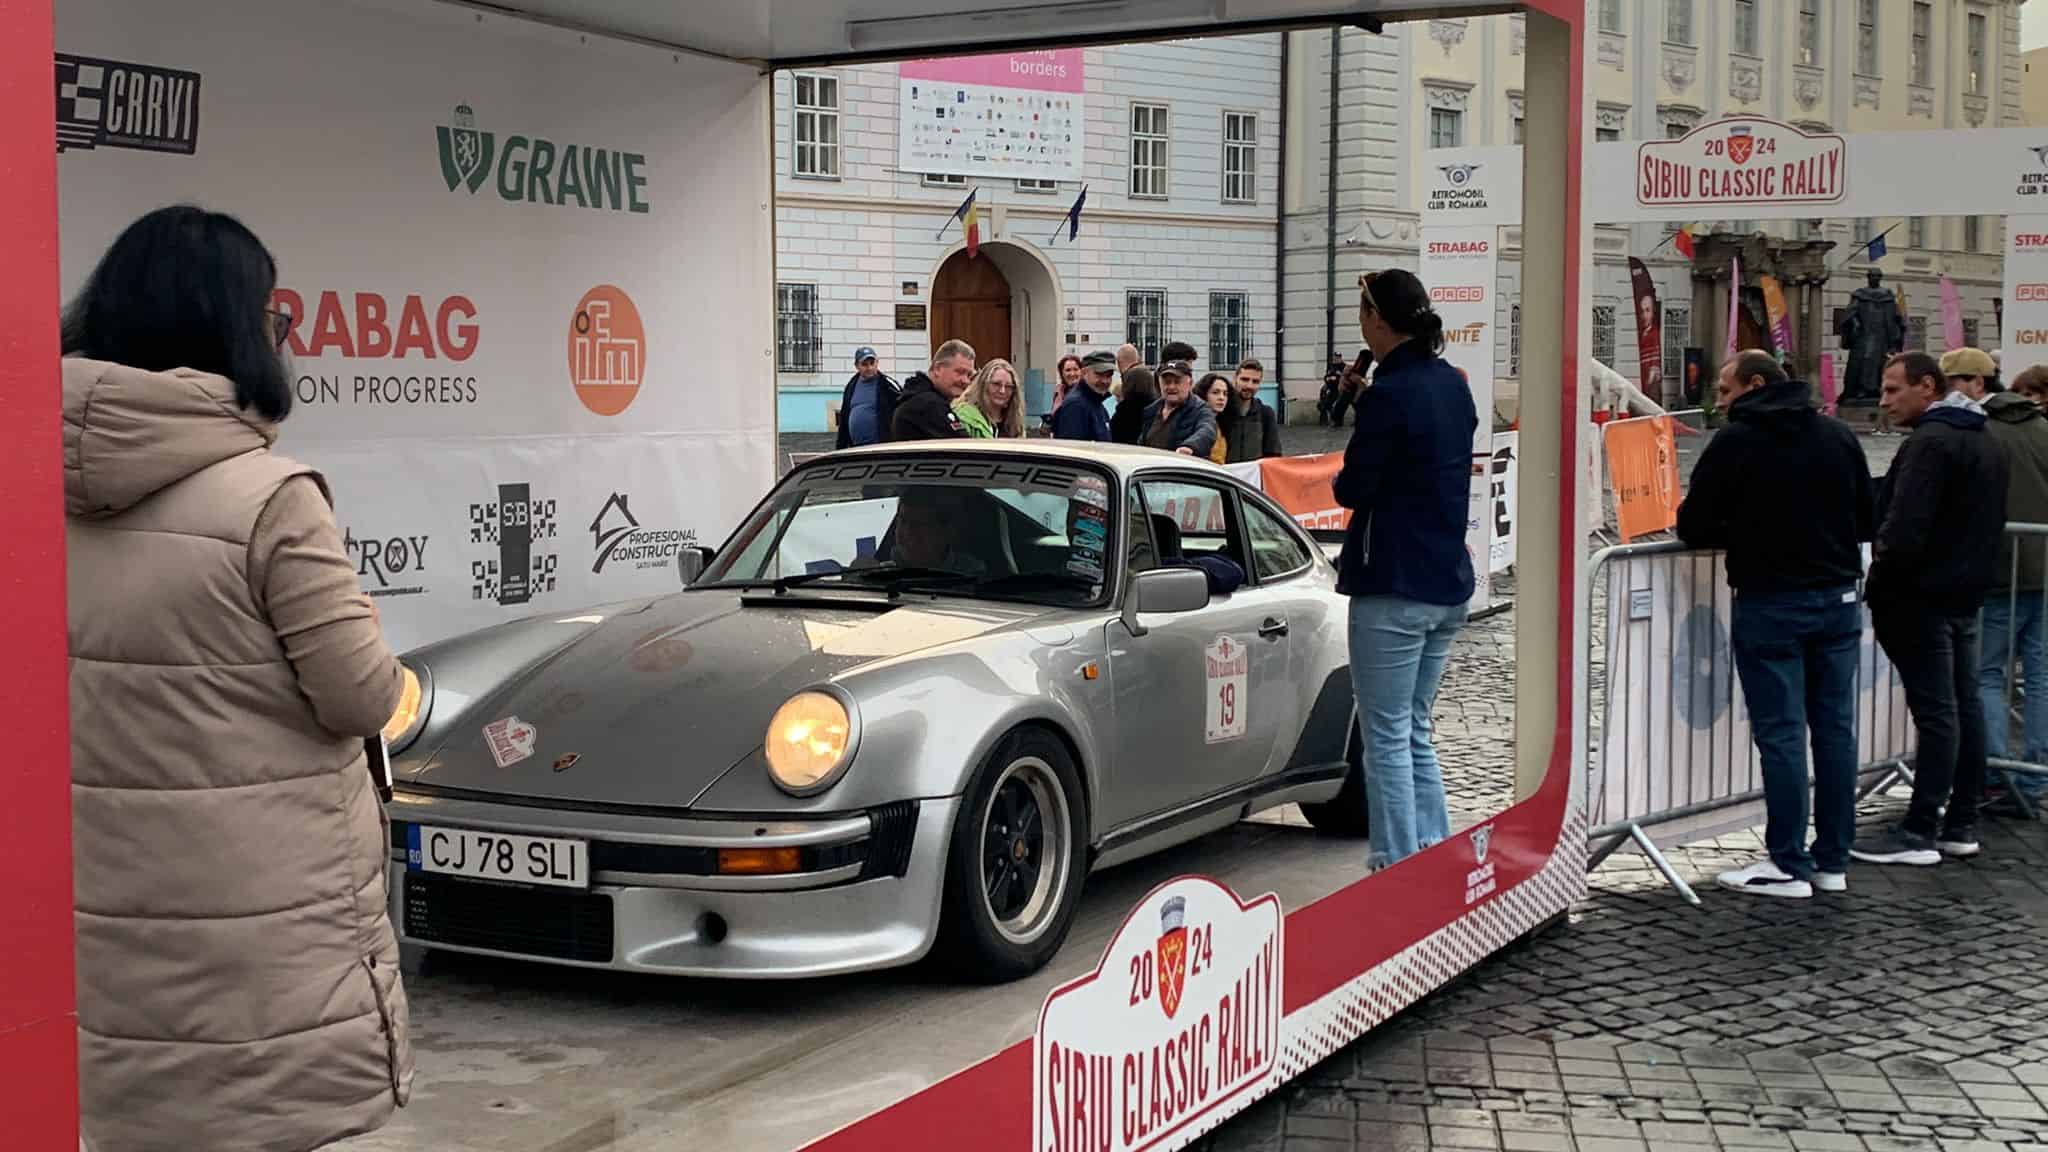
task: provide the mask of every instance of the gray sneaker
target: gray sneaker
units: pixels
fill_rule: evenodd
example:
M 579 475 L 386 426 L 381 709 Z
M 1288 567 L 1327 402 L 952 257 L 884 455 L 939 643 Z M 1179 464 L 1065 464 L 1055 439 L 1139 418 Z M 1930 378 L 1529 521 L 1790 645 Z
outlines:
M 1981 846 L 1974 827 L 1946 829 L 1937 839 L 1935 846 L 1942 855 L 1953 858 L 1967 858 L 1977 856 L 1981 851 Z
M 1943 857 L 1932 838 L 1913 834 L 1901 829 L 1895 829 L 1875 838 L 1858 842 L 1851 848 L 1851 857 L 1864 863 L 1928 866 L 1939 864 Z
M 1848 885 L 1848 879 L 1845 872 L 1816 871 L 1810 882 L 1816 891 L 1828 893 L 1839 893 L 1846 892 Z

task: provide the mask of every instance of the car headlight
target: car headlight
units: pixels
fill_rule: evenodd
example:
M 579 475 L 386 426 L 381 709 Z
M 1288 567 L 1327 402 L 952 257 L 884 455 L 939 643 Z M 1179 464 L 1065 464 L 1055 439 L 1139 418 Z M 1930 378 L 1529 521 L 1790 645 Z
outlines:
M 769 773 L 778 787 L 795 796 L 809 796 L 823 791 L 835 784 L 851 762 L 855 741 L 854 720 L 847 704 L 836 693 L 814 689 L 794 694 L 772 716 L 765 739 L 765 752 Z
M 431 685 L 412 665 L 401 663 L 402 681 L 401 698 L 393 714 L 381 731 L 390 754 L 397 755 L 417 739 L 428 717 L 431 701 Z

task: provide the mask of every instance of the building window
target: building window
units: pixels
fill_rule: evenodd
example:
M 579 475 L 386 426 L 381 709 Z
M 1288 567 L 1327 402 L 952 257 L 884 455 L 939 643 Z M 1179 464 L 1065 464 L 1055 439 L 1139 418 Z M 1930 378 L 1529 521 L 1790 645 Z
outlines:
M 1869 76 L 1876 76 L 1878 71 L 1877 14 L 1877 0 L 1858 0 L 1857 22 L 1857 73 Z
M 1510 123 L 1511 143 L 1518 146 L 1525 143 L 1526 124 L 1524 116 L 1511 116 Z
M 1016 189 L 1021 192 L 1036 193 L 1053 193 L 1058 190 L 1059 184 L 1058 180 L 1020 178 L 1015 181 Z
M 1963 247 L 1966 252 L 1975 253 L 1982 251 L 1981 217 L 1975 216 L 1965 216 L 1963 224 Z
M 1511 378 L 1519 378 L 1521 362 L 1521 308 L 1518 302 L 1509 307 L 1509 331 L 1507 375 Z
M 1978 342 L 1979 332 L 1979 320 L 1974 317 L 1965 317 L 1962 321 L 1963 346 L 1975 348 L 1980 346 Z
M 1602 32 L 1617 33 L 1623 32 L 1622 0 L 1601 0 L 1599 11 L 1599 27 Z
M 1916 216 L 1908 220 L 1907 237 L 1908 247 L 1915 249 L 1923 249 L 1927 248 L 1926 218 Z
M 1664 0 L 1665 14 L 1665 41 L 1678 45 L 1691 46 L 1695 44 L 1693 24 L 1693 0 Z
M 1966 91 L 1972 95 L 1983 96 L 1986 90 L 1987 50 L 1988 27 L 1985 14 L 1973 11 L 1967 14 L 1968 72 Z
M 1137 348 L 1143 364 L 1156 364 L 1166 336 L 1166 292 L 1162 289 L 1137 289 L 1126 292 L 1126 341 Z
M 1595 304 L 1592 309 L 1592 327 L 1593 357 L 1612 368 L 1616 355 L 1617 325 L 1617 305 L 1610 303 Z
M 1462 110 L 1434 107 L 1430 112 L 1429 136 L 1431 148 L 1448 148 L 1461 146 L 1462 140 Z
M 1736 52 L 1752 56 L 1758 55 L 1758 25 L 1756 0 L 1734 0 L 1733 13 L 1734 47 Z
M 1130 196 L 1146 198 L 1165 198 L 1168 194 L 1168 109 L 1165 105 L 1133 103 L 1131 107 L 1131 135 Z
M 1820 63 L 1821 32 L 1820 0 L 1800 0 L 1798 12 L 1797 39 L 1799 64 L 1813 66 Z
M 1928 318 L 1923 315 L 1914 315 L 1907 320 L 1906 348 L 1910 350 L 1928 350 Z
M 781 283 L 777 285 L 778 312 L 777 323 L 777 369 L 784 372 L 813 373 L 821 371 L 822 326 L 818 310 L 818 293 L 816 284 Z
M 1215 371 L 1232 371 L 1236 365 L 1253 353 L 1248 312 L 1248 294 L 1241 292 L 1210 292 L 1209 297 L 1209 362 Z
M 1258 129 L 1257 117 L 1254 113 L 1224 112 L 1222 117 L 1223 137 L 1222 168 L 1222 198 L 1224 202 L 1249 204 L 1256 202 L 1256 173 Z
M 1621 132 L 1619 128 L 1596 127 L 1596 141 L 1602 142 L 1617 141 L 1621 140 Z
M 1875 237 L 1874 222 L 1873 218 L 1856 218 L 1854 225 L 1854 239 L 1859 246 L 1855 259 L 1867 259 L 1869 242 Z
M 839 81 L 831 76 L 800 74 L 794 78 L 793 132 L 795 143 L 794 174 L 799 177 L 821 179 L 838 179 L 840 175 L 839 152 Z
M 1663 126 L 1666 139 L 1677 139 L 1685 136 L 1691 131 L 1692 125 L 1683 119 L 1668 119 Z
M 1931 68 L 1932 4 L 1924 0 L 1915 0 L 1912 6 L 1909 69 L 1910 82 L 1914 84 L 1924 86 L 1931 84 Z
M 1668 383 L 1681 381 L 1684 369 L 1684 352 L 1691 338 L 1691 311 L 1689 305 L 1669 305 L 1664 308 L 1661 336 L 1662 342 L 1663 377 Z
M 958 174 L 948 174 L 928 173 L 923 175 L 923 184 L 928 187 L 963 188 L 967 186 L 967 176 Z

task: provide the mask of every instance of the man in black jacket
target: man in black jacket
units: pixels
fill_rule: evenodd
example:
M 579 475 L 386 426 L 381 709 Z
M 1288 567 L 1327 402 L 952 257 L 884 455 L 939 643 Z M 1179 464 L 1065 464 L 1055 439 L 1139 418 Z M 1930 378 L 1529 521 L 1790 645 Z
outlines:
M 947 340 L 934 353 L 929 373 L 914 373 L 906 382 L 895 409 L 889 438 L 894 442 L 942 438 L 965 438 L 968 434 L 951 406 L 966 390 L 974 377 L 976 353 L 971 346 L 961 340 Z
M 863 346 L 854 353 L 856 372 L 847 382 L 842 397 L 835 448 L 840 449 L 885 441 L 889 435 L 895 406 L 901 395 L 902 386 L 879 370 L 875 349 Z
M 2009 467 L 2004 451 L 1985 430 L 1984 408 L 1960 391 L 1951 391 L 1936 360 L 1922 352 L 1894 355 L 1883 372 L 1880 403 L 1895 425 L 1914 429 L 1899 450 L 1880 493 L 1884 504 L 1866 591 L 1877 638 L 1901 677 L 1916 727 L 1917 751 L 1912 801 L 1899 828 L 1855 847 L 1855 858 L 1874 863 L 1926 865 L 1979 852 L 1974 824 L 1986 780 L 1985 717 L 1975 698 L 1979 640 L 1978 612 L 1996 571 L 2005 520 Z
M 1767 806 L 1766 859 L 1717 877 L 1723 886 L 1752 894 L 1804 898 L 1814 890 L 1843 891 L 1855 827 L 1857 747 L 1854 714 L 1862 618 L 1856 587 L 1862 572 L 1860 544 L 1872 537 L 1875 512 L 1869 467 L 1854 433 L 1843 423 L 1816 411 L 1805 382 L 1790 380 L 1772 355 L 1752 349 L 1723 365 L 1717 395 L 1731 422 L 1702 451 L 1678 515 L 1677 532 L 1688 546 L 1726 549 L 1727 580 L 1734 592 L 1731 644 L 1758 751 Z M 1806 744 L 1811 735 L 1815 840 L 1807 847 L 1808 793 Z
M 1263 367 L 1256 359 L 1246 359 L 1239 364 L 1233 383 L 1233 397 L 1222 422 L 1228 424 L 1226 463 L 1240 463 L 1283 454 L 1277 415 L 1258 395 L 1263 383 Z
M 1118 443 L 1135 444 L 1144 431 L 1143 412 L 1158 396 L 1157 384 L 1152 369 L 1141 362 L 1141 354 L 1134 344 L 1125 344 L 1116 352 L 1120 384 L 1116 392 L 1117 406 L 1110 418 L 1112 439 Z

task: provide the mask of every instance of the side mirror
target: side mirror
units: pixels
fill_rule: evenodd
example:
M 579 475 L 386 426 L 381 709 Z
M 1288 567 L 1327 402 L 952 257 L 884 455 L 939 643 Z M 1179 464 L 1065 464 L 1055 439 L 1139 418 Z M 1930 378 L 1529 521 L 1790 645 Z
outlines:
M 679 549 L 677 556 L 677 565 L 682 584 L 687 586 L 695 582 L 711 562 L 714 554 L 711 548 L 699 545 L 685 545 Z
M 1144 636 L 1148 630 L 1139 620 L 1140 613 L 1173 614 L 1196 611 L 1208 605 L 1210 598 L 1207 574 L 1198 568 L 1159 568 L 1138 573 L 1133 579 L 1124 599 L 1121 622 L 1132 637 Z

